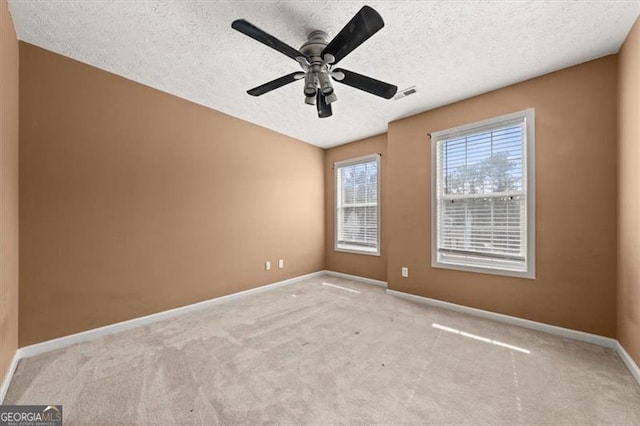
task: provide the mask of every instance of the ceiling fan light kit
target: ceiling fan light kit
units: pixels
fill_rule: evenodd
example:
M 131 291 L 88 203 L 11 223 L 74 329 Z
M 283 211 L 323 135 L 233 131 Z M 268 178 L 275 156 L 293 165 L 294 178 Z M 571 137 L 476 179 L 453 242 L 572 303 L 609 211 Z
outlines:
M 243 19 L 234 20 L 232 28 L 276 50 L 294 60 L 300 65 L 303 71 L 291 73 L 246 91 L 253 96 L 259 96 L 293 82 L 304 79 L 303 92 L 306 104 L 316 105 L 318 117 L 323 118 L 332 116 L 331 104 L 337 100 L 332 80 L 386 99 L 394 98 L 398 87 L 345 69 L 335 68 L 336 64 L 372 36 L 385 25 L 381 17 L 372 7 L 364 6 L 330 42 L 326 32 L 317 30 L 310 33 L 306 42 L 297 50 Z

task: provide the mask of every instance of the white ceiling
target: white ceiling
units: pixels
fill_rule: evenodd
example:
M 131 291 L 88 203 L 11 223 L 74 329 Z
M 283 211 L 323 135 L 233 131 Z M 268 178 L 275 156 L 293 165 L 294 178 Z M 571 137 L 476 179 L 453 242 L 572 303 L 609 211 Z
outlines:
M 388 122 L 569 66 L 617 52 L 640 12 L 640 1 L 491 1 L 265 1 L 32 1 L 12 0 L 9 5 L 19 39 L 161 90 L 322 147 L 330 147 L 385 132 Z M 415 85 L 418 93 L 400 100 L 385 100 L 338 83 L 334 84 L 339 100 L 333 104 L 334 116 L 324 119 L 317 118 L 315 107 L 303 104 L 302 82 L 296 82 L 257 98 L 247 95 L 246 90 L 283 75 L 300 70 L 296 62 L 232 29 L 231 21 L 242 17 L 297 49 L 312 29 L 323 29 L 332 38 L 365 3 L 382 14 L 386 26 L 342 61 L 339 66 L 397 85 L 401 89 Z

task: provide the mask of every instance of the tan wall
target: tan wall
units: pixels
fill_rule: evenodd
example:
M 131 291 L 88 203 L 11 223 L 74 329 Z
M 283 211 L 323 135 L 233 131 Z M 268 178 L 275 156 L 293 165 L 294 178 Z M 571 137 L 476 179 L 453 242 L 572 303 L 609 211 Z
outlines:
M 18 43 L 6 0 L 1 0 L 0 5 L 0 382 L 3 380 L 12 359 L 18 347 L 18 227 L 19 220 L 18 209 L 18 162 L 19 99 L 18 94 L 19 64 Z
M 617 330 L 618 339 L 639 366 L 640 364 L 640 18 L 628 36 L 619 55 L 619 115 L 618 120 L 619 144 L 618 159 L 619 163 L 618 186 L 618 303 Z
M 379 280 L 386 281 L 386 244 L 385 231 L 386 210 L 385 195 L 387 191 L 386 185 L 387 143 L 387 135 L 383 134 L 355 142 L 328 149 L 325 156 L 325 210 L 326 224 L 325 257 L 327 270 L 355 275 Z M 335 187 L 333 166 L 335 162 L 372 154 L 382 153 L 380 164 L 380 191 L 381 195 L 380 206 L 380 256 L 340 252 L 335 251 Z
M 21 214 L 20 251 L 21 294 L 20 301 L 20 342 L 21 346 L 192 303 L 319 270 L 324 268 L 324 150 L 21 42 L 20 47 Z M 271 260 L 275 268 L 268 272 L 264 270 L 264 260 Z M 277 259 L 285 259 L 285 269 L 277 270 Z
M 388 131 L 387 194 L 388 284 L 392 289 L 606 336 L 615 336 L 616 328 L 616 115 L 617 56 L 609 56 L 391 123 Z M 431 268 L 430 227 L 430 142 L 428 133 L 528 108 L 535 107 L 536 129 L 536 280 L 531 280 Z M 401 266 L 409 266 L 409 278 L 401 278 Z

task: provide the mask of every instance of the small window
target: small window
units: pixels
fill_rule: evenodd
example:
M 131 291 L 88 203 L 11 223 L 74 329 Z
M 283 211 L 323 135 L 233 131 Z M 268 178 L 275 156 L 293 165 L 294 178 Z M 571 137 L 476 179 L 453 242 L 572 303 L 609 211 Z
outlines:
M 485 121 L 438 132 L 432 134 L 432 266 L 437 267 L 531 278 L 535 276 L 534 239 L 534 110 L 528 110 Z
M 336 206 L 335 217 L 335 250 L 375 255 L 379 255 L 379 155 L 373 155 L 335 163 Z

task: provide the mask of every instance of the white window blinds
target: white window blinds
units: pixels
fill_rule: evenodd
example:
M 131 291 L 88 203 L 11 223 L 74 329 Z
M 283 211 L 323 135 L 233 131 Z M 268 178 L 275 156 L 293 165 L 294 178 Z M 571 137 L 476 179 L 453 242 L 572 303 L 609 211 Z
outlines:
M 336 203 L 335 222 L 336 232 L 335 250 L 360 252 L 371 254 L 379 254 L 379 154 L 335 163 Z
M 533 248 L 530 244 L 529 217 L 532 213 L 529 208 L 528 141 L 527 126 L 532 125 L 533 115 L 531 111 L 507 116 L 459 129 L 439 132 L 434 136 L 436 163 L 435 211 L 432 219 L 435 223 L 434 266 L 447 267 L 453 265 L 520 273 L 532 273 L 530 259 Z

